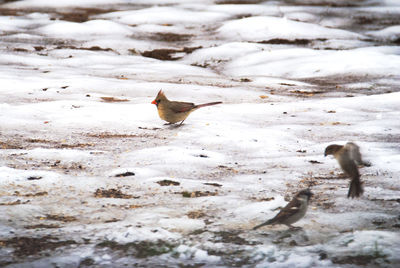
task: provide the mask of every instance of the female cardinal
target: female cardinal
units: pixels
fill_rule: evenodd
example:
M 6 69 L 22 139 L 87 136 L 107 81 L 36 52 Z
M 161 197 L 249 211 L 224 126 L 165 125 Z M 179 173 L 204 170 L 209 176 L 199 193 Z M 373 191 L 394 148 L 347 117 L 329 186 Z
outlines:
M 254 227 L 253 230 L 255 230 L 266 225 L 284 224 L 291 228 L 296 228 L 291 225 L 296 222 L 303 218 L 306 213 L 310 199 L 313 194 L 309 189 L 305 189 L 298 192 L 292 200 L 283 208 L 280 211 L 275 217 L 261 224 Z
M 352 198 L 361 196 L 363 192 L 362 184 L 360 180 L 360 175 L 358 169 L 357 164 L 363 164 L 368 166 L 369 163 L 362 161 L 361 155 L 359 151 L 359 147 L 355 144 L 350 142 L 345 145 L 339 145 L 333 144 L 326 147 L 325 152 L 325 156 L 329 155 L 333 155 L 335 157 L 343 171 L 352 178 L 350 185 L 347 197 L 352 197 Z
M 213 102 L 204 104 L 196 105 L 193 103 L 173 101 L 169 101 L 161 89 L 155 99 L 151 103 L 156 105 L 157 107 L 160 118 L 166 121 L 171 124 L 177 123 L 177 122 L 181 121 L 180 126 L 187 117 L 190 113 L 199 108 L 212 105 L 220 104 L 223 102 Z

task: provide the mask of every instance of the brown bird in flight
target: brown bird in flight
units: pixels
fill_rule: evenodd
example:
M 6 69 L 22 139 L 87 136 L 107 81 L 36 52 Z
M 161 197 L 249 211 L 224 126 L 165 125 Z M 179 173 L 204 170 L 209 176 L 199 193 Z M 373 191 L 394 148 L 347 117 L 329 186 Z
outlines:
M 151 103 L 157 105 L 158 113 L 161 119 L 166 121 L 170 124 L 174 124 L 181 121 L 180 125 L 183 123 L 190 113 L 202 107 L 214 105 L 223 103 L 221 102 L 213 102 L 204 104 L 196 105 L 194 103 L 184 102 L 173 101 L 169 101 L 161 89 L 155 99 Z
M 305 189 L 298 192 L 292 200 L 283 208 L 280 211 L 275 217 L 261 224 L 254 227 L 253 230 L 255 230 L 266 225 L 284 224 L 291 228 L 297 228 L 290 225 L 296 222 L 303 218 L 306 213 L 310 199 L 313 194 L 309 189 Z
M 362 184 L 360 180 L 360 176 L 357 164 L 358 165 L 363 165 L 367 166 L 371 165 L 367 162 L 362 161 L 361 155 L 358 146 L 354 143 L 350 142 L 344 145 L 339 145 L 333 144 L 326 147 L 325 152 L 325 156 L 330 155 L 334 156 L 338 162 L 342 170 L 352 179 L 350 185 L 347 197 L 352 197 L 352 198 L 361 196 L 363 192 Z

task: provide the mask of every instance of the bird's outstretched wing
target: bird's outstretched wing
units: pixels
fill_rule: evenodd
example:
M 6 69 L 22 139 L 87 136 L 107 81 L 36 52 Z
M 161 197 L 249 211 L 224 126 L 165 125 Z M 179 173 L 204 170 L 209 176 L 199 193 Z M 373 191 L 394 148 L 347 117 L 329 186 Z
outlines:
M 371 163 L 367 161 L 363 161 L 361 155 L 359 146 L 352 142 L 348 142 L 345 146 L 346 150 L 349 152 L 350 158 L 354 160 L 357 165 L 363 166 L 367 166 L 367 167 L 371 166 Z

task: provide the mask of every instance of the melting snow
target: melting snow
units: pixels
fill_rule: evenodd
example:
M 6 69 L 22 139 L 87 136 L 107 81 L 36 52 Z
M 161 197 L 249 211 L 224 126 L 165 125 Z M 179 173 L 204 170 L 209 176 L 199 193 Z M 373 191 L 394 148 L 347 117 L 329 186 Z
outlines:
M 400 14 L 399 1 L 289 1 L 223 1 L 161 0 L 141 1 L 69 1 L 23 0 L 0 4 L 0 81 L 0 216 L 0 266 L 11 267 L 66 267 L 179 266 L 230 267 L 313 267 L 374 266 L 397 267 L 400 263 L 399 173 L 400 103 L 399 79 L 400 59 L 398 18 Z M 359 168 L 366 193 L 359 199 L 346 199 L 349 179 L 343 177 L 335 159 L 323 156 L 324 148 L 331 143 L 343 144 L 352 140 L 360 146 L 363 156 L 373 166 Z M 296 224 L 302 230 L 289 230 L 284 226 L 265 227 L 252 232 L 254 226 L 274 216 L 297 191 L 310 186 L 315 194 L 306 216 Z M 180 127 L 164 125 L 151 102 L 161 88 L 170 99 L 200 103 L 220 100 L 225 103 L 195 111 Z

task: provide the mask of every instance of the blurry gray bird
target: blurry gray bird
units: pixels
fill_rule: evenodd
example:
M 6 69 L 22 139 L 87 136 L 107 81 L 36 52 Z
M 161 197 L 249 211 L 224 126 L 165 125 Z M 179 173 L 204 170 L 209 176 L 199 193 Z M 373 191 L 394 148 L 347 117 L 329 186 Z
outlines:
M 309 189 L 305 189 L 298 192 L 292 200 L 273 218 L 261 224 L 254 227 L 253 230 L 255 230 L 261 227 L 268 225 L 283 224 L 291 228 L 296 228 L 291 225 L 296 222 L 303 218 L 307 210 L 310 198 L 313 194 Z
M 354 143 L 350 142 L 344 145 L 339 145 L 333 144 L 326 147 L 324 156 L 330 155 L 334 156 L 338 162 L 341 168 L 351 179 L 350 185 L 347 197 L 352 197 L 352 198 L 361 196 L 363 192 L 362 184 L 360 180 L 360 176 L 357 164 L 360 165 L 370 166 L 369 162 L 363 162 L 359 149 L 359 147 Z

